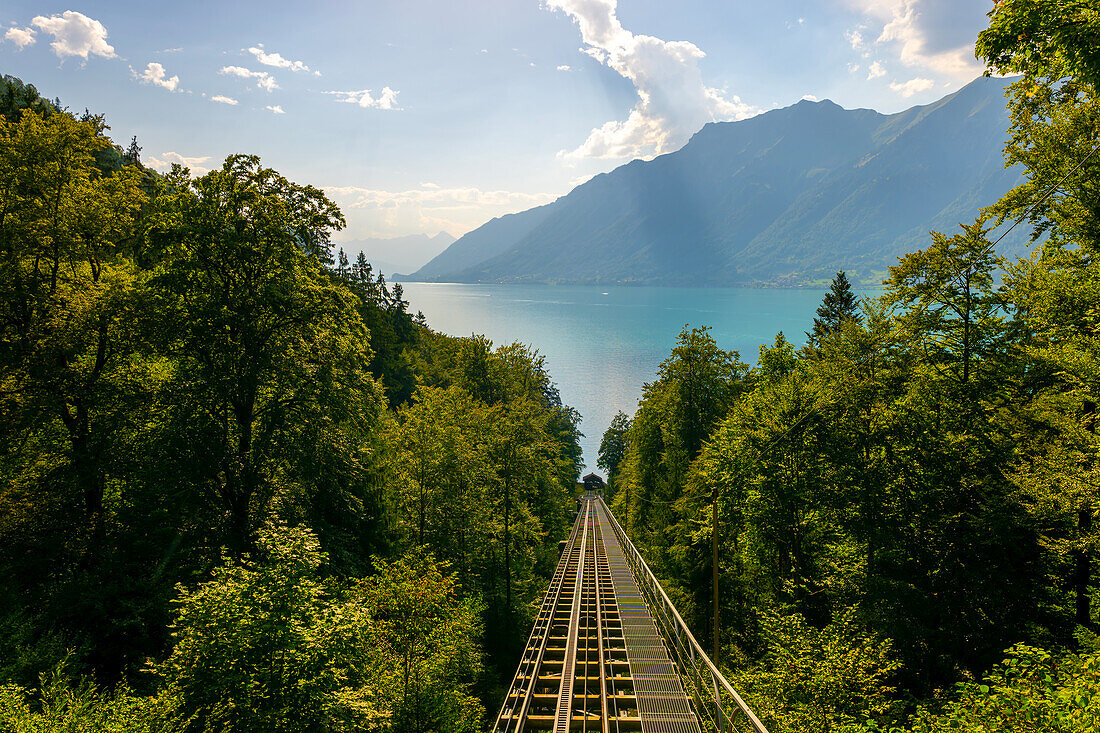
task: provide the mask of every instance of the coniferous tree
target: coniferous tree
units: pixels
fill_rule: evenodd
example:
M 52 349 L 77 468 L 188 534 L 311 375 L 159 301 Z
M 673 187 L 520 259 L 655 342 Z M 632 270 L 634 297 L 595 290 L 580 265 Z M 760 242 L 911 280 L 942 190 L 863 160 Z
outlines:
M 143 148 L 138 144 L 136 134 L 131 138 L 131 142 L 122 156 L 124 162 L 131 165 L 136 165 L 140 164 L 140 154 Z
M 812 331 L 806 333 L 810 344 L 815 346 L 820 344 L 821 340 L 828 335 L 837 332 L 845 321 L 852 320 L 858 323 L 863 321 L 858 311 L 858 302 L 844 270 L 837 272 L 831 283 L 830 289 L 817 310 Z

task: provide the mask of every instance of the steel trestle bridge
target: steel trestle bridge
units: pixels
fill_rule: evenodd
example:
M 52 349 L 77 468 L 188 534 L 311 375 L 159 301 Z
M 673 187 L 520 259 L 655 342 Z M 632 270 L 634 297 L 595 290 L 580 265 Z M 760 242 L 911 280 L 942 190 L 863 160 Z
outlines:
M 749 731 L 767 733 L 765 728 L 707 657 L 638 552 L 598 494 L 588 492 L 581 498 L 579 512 L 535 621 L 514 678 L 493 729 L 495 733 L 534 731 L 613 733 L 701 733 L 705 731 Z

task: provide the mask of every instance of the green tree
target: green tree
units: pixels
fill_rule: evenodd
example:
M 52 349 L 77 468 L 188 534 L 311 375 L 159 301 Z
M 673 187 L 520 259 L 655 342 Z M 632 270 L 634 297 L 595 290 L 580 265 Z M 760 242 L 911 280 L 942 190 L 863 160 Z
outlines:
M 733 676 L 734 684 L 748 693 L 749 703 L 770 731 L 809 731 L 828 733 L 839 730 L 857 731 L 866 720 L 894 719 L 899 708 L 890 679 L 900 664 L 894 657 L 890 642 L 867 632 L 851 609 L 846 609 L 824 628 L 816 628 L 798 614 L 768 614 L 762 621 L 762 634 L 767 650 L 756 665 Z
M 379 659 L 372 658 L 372 614 L 365 590 L 357 591 L 323 579 L 318 569 L 327 559 L 309 530 L 275 525 L 260 532 L 254 553 L 239 560 L 229 560 L 215 570 L 212 578 L 191 591 L 181 587 L 173 630 L 175 644 L 167 660 L 155 666 L 175 707 L 174 717 L 184 723 L 184 730 L 285 731 L 332 730 L 370 730 L 383 725 L 393 712 L 385 704 Z
M 806 334 L 811 345 L 819 345 L 826 336 L 836 333 L 846 321 L 861 322 L 857 301 L 845 272 L 838 271 L 832 281 L 830 287 L 816 313 L 812 330 Z
M 933 243 L 928 249 L 905 255 L 891 271 L 887 282 L 887 300 L 906 310 L 900 319 L 900 326 L 914 337 L 931 365 L 946 370 L 963 390 L 969 390 L 978 365 L 1002 346 L 1005 333 L 1004 304 L 994 289 L 994 271 L 1004 263 L 993 251 L 983 219 L 971 225 L 961 225 L 963 232 L 949 238 L 937 232 L 932 233 Z
M 934 733 L 963 730 L 997 733 L 1066 733 L 1095 730 L 1100 717 L 1100 658 L 1096 653 L 1055 655 L 1038 648 L 1020 644 L 1008 650 L 1007 657 L 980 682 L 968 681 L 957 685 L 955 697 L 939 710 L 924 708 L 918 711 L 906 728 L 889 728 L 889 733 Z M 886 733 L 887 729 L 874 728 L 878 733 Z
M 470 684 L 479 673 L 480 661 L 476 640 L 480 633 L 478 601 L 473 598 L 459 599 L 457 578 L 445 574 L 446 565 L 437 565 L 431 554 L 413 553 L 391 563 L 380 561 L 377 573 L 365 583 L 365 601 L 373 617 L 368 641 L 378 669 L 382 670 L 381 686 L 392 709 L 394 730 L 415 733 L 472 733 L 481 729 L 484 707 L 469 694 Z
M 631 422 L 630 418 L 622 412 L 618 411 L 605 431 L 602 437 L 598 452 L 598 466 L 606 471 L 608 476 L 609 502 L 614 494 L 614 486 L 621 465 L 626 456 L 629 444 L 628 438 Z
M 301 448 L 302 430 L 311 420 L 354 419 L 374 391 L 363 371 L 369 354 L 366 331 L 355 314 L 353 296 L 328 278 L 322 266 L 328 260 L 327 233 L 344 225 L 338 209 L 316 188 L 295 185 L 250 156 L 227 157 L 223 167 L 195 180 L 178 179 L 181 223 L 178 242 L 154 279 L 165 300 L 164 348 L 178 362 L 175 426 L 184 439 L 181 465 L 193 482 L 219 503 L 227 518 L 227 539 L 238 553 L 249 548 L 253 532 L 267 517 L 273 497 L 294 481 L 291 460 Z M 358 417 L 369 419 L 370 409 Z
M 1028 428 L 1042 435 L 1033 454 L 1020 459 L 1016 475 L 1020 498 L 1045 528 L 1044 545 L 1053 550 L 1051 573 L 1066 578 L 1076 597 L 1074 617 L 1078 624 L 1093 624 L 1091 606 L 1093 563 L 1097 548 L 1100 505 L 1092 477 L 1096 470 L 1094 417 L 1100 386 L 1092 362 L 1098 352 L 1093 314 L 1097 279 L 1095 255 L 1100 249 L 1100 203 L 1095 184 L 1100 172 L 1100 16 L 1093 3 L 1079 1 L 1013 0 L 999 3 L 990 14 L 990 27 L 979 35 L 976 51 L 992 72 L 1024 74 L 1010 89 L 1011 135 L 1006 151 L 1006 164 L 1023 164 L 1026 179 L 993 207 L 1001 219 L 1027 216 L 1035 239 L 1047 235 L 1037 258 L 1016 263 L 1006 285 L 1006 297 L 1012 304 L 1028 367 L 1024 382 Z
M 1100 340 L 1095 335 L 1099 326 L 1095 305 L 1100 288 L 1100 267 L 1082 248 L 1046 251 L 1041 258 L 1024 260 L 1011 267 L 1006 283 L 1006 299 L 1014 308 L 1014 328 L 1021 333 L 1021 351 L 1028 367 L 1020 385 L 1023 398 L 1018 436 L 1028 446 L 1012 472 L 1018 498 L 1043 528 L 1043 545 L 1049 552 L 1049 573 L 1062 579 L 1075 595 L 1073 616 L 1075 623 L 1090 626 L 1094 623 L 1092 605 L 1096 557 L 1100 547 L 1100 499 L 1096 483 L 1098 442 L 1095 413 L 1100 397 Z
M 989 13 L 990 25 L 977 36 L 976 55 L 985 60 L 991 69 L 1001 74 L 1024 73 L 1030 81 L 1055 83 L 1068 78 L 1079 80 L 1100 89 L 1100 16 L 1094 4 L 1086 0 L 999 0 Z
M 743 382 L 748 370 L 737 352 L 720 349 L 706 327 L 692 329 L 685 325 L 670 354 L 659 366 L 657 381 L 643 386 L 643 395 L 628 434 L 630 448 L 623 463 L 623 482 L 619 485 L 616 506 L 633 528 L 662 527 L 670 516 L 661 510 L 679 498 L 690 462 L 697 456 L 715 424 L 723 417 L 744 387 Z
M 104 475 L 110 431 L 104 424 L 115 408 L 107 395 L 125 389 L 122 384 L 141 375 L 125 357 L 136 347 L 130 326 L 139 278 L 127 256 L 141 237 L 139 211 L 144 199 L 137 176 L 128 171 L 103 176 L 95 165 L 95 152 L 111 146 L 94 124 L 78 122 L 68 115 L 52 115 L 47 119 L 28 113 L 17 124 L 0 119 L 0 311 L 3 315 L 0 336 L 0 366 L 6 415 L 21 429 L 56 420 L 67 438 L 69 467 L 91 524 L 102 526 Z
M 171 707 L 164 696 L 157 697 L 135 695 L 124 686 L 108 692 L 86 676 L 72 680 L 66 656 L 50 673 L 41 675 L 39 690 L 35 693 L 15 684 L 0 685 L 0 729 L 8 733 L 54 733 L 58 731 L 69 733 L 169 733 L 180 729 L 171 716 Z

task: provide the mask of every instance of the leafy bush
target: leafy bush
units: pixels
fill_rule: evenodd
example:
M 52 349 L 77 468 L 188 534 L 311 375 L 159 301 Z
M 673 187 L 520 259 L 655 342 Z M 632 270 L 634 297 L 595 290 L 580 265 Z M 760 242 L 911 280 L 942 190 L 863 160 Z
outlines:
M 165 690 L 185 731 L 231 730 L 237 732 L 408 730 L 474 731 L 482 718 L 482 707 L 467 694 L 468 684 L 481 669 L 476 646 L 478 603 L 457 600 L 457 580 L 425 552 L 390 563 L 379 561 L 376 574 L 355 584 L 324 577 L 321 570 L 327 559 L 309 529 L 273 525 L 260 532 L 257 551 L 244 561 L 229 561 L 215 571 L 212 580 L 191 591 L 180 589 L 172 655 L 155 669 L 165 680 Z
M 42 676 L 40 692 L 35 693 L 20 685 L 10 684 L 0 686 L 0 730 L 4 733 L 52 733 L 56 731 L 72 733 L 169 733 L 177 728 L 164 716 L 168 709 L 163 698 L 135 696 L 123 687 L 111 694 L 103 691 L 87 678 L 71 679 L 66 658 L 49 673 Z
M 1021 644 L 1009 649 L 1007 658 L 981 682 L 962 682 L 957 685 L 957 697 L 938 714 L 922 708 L 912 719 L 908 733 L 938 733 L 942 731 L 970 731 L 976 733 L 1079 733 L 1100 730 L 1100 654 L 1072 654 L 1056 657 L 1041 649 Z M 888 733 L 906 733 L 902 728 L 890 728 Z
M 852 730 L 860 728 L 865 720 L 889 717 L 893 714 L 895 691 L 887 681 L 900 666 L 893 656 L 890 642 L 867 632 L 857 621 L 853 610 L 848 609 L 823 629 L 814 628 L 799 614 L 766 616 L 762 621 L 762 635 L 768 645 L 759 665 L 732 678 L 734 686 L 746 692 L 749 703 L 771 733 Z

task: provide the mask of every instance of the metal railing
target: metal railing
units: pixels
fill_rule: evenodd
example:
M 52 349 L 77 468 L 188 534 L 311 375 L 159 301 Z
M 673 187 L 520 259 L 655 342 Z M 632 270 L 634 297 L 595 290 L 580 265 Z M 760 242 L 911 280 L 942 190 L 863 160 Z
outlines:
M 664 638 L 679 667 L 686 691 L 691 695 L 702 723 L 709 722 L 709 729 L 722 733 L 729 731 L 747 730 L 756 733 L 768 733 L 766 728 L 716 667 L 697 641 L 639 552 L 609 509 L 606 513 L 624 549 L 629 564 Z

